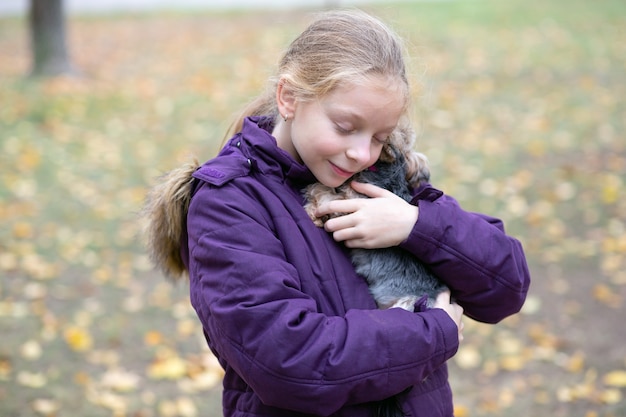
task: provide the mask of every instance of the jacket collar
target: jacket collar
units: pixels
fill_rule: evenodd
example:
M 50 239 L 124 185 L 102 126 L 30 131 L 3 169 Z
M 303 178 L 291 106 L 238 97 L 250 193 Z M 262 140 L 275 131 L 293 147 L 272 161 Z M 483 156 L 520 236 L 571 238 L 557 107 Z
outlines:
M 274 125 L 274 118 L 267 116 L 253 116 L 245 119 L 241 131 L 228 141 L 217 157 L 209 161 L 199 168 L 193 176 L 200 179 L 218 186 L 223 184 L 234 178 L 247 175 L 252 171 L 257 171 L 264 175 L 276 178 L 281 181 L 286 181 L 299 188 L 317 181 L 310 170 L 304 165 L 298 162 L 289 154 L 277 146 L 276 139 L 271 135 Z

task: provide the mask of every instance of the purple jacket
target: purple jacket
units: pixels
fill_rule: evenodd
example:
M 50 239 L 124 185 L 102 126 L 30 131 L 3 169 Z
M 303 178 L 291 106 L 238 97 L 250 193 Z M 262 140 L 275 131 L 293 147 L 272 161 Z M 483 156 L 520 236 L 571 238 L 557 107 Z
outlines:
M 372 403 L 397 394 L 406 416 L 453 416 L 452 396 L 447 380 L 446 361 L 458 351 L 457 327 L 443 310 L 435 309 L 414 313 L 399 309 L 377 310 L 364 279 L 355 274 L 346 249 L 322 229 L 316 227 L 303 211 L 302 187 L 316 181 L 308 169 L 275 145 L 270 118 L 247 118 L 241 133 L 234 136 L 217 157 L 204 164 L 193 176 L 198 179 L 187 217 L 188 247 L 183 256 L 189 268 L 191 301 L 203 325 L 207 342 L 225 370 L 223 398 L 224 416 L 372 416 Z M 479 321 L 494 323 L 520 310 L 525 298 L 530 280 L 521 244 L 505 234 L 500 220 L 463 211 L 455 200 L 429 186 L 419 189 L 413 203 L 420 205 L 419 219 L 408 239 L 401 246 L 429 265 L 436 274 L 448 284 L 467 315 Z

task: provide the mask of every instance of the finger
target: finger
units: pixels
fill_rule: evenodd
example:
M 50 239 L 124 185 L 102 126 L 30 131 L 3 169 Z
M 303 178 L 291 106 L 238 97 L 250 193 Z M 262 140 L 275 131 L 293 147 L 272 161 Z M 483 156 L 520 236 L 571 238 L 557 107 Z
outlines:
M 359 208 L 362 203 L 363 199 L 347 199 L 343 200 L 334 200 L 320 205 L 317 209 L 315 213 L 316 217 L 321 217 L 325 215 L 336 213 L 351 213 L 359 209 Z
M 449 290 L 447 290 L 438 294 L 437 299 L 436 297 L 436 302 L 442 304 L 451 304 L 451 294 Z
M 344 242 L 345 246 L 349 248 L 375 249 L 375 247 L 371 241 L 364 239 L 357 238 L 355 239 L 346 239 Z
M 355 226 L 355 222 L 351 215 L 345 215 L 343 216 L 337 217 L 330 219 L 325 223 L 324 227 L 327 232 L 334 232 L 346 229 L 352 228 Z
M 342 229 L 333 232 L 333 239 L 338 242 L 344 242 L 345 246 L 351 248 L 366 248 L 366 246 L 362 246 L 365 244 L 365 241 L 355 228 L 348 228 Z
M 362 183 L 355 181 L 351 181 L 350 185 L 354 190 L 361 194 L 363 194 L 371 198 L 386 197 L 393 193 L 385 189 L 369 183 Z

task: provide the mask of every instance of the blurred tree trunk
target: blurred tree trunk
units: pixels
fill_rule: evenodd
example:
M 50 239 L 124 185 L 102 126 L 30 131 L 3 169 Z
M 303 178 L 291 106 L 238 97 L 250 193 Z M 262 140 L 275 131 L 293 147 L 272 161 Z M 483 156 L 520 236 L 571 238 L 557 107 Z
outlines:
M 67 50 L 66 43 L 65 20 L 63 5 L 63 0 L 30 0 L 30 7 L 28 16 L 31 39 L 32 65 L 31 76 L 54 76 L 74 73 Z

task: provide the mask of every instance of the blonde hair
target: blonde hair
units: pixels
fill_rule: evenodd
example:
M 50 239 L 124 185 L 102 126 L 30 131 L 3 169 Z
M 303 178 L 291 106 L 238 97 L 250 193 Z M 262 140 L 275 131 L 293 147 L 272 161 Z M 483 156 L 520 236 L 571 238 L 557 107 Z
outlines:
M 400 38 L 379 20 L 362 11 L 354 10 L 322 12 L 290 45 L 279 62 L 278 69 L 275 77 L 270 78 L 266 91 L 256 99 L 246 106 L 227 134 L 228 137 L 240 131 L 245 117 L 257 115 L 265 115 L 278 116 L 276 101 L 276 88 L 281 80 L 288 82 L 296 98 L 302 101 L 306 101 L 322 97 L 331 92 L 341 83 L 363 83 L 373 76 L 381 76 L 398 80 L 402 93 L 405 111 L 408 107 L 410 92 L 404 60 L 404 46 Z
M 288 82 L 297 100 L 306 101 L 322 97 L 331 92 L 342 83 L 365 83 L 373 77 L 386 77 L 391 80 L 398 80 L 405 113 L 409 105 L 409 88 L 404 61 L 403 45 L 398 36 L 377 19 L 361 11 L 333 11 L 323 13 L 298 37 L 293 41 L 280 61 L 276 76 L 271 78 L 266 91 L 244 109 L 227 134 L 227 138 L 240 131 L 245 117 L 259 115 L 278 116 L 276 100 L 276 88 L 281 80 Z M 188 272 L 181 256 L 181 239 L 183 235 L 193 182 L 192 174 L 198 167 L 198 162 L 194 161 L 164 175 L 160 184 L 152 188 L 146 199 L 142 215 L 145 221 L 144 232 L 148 252 L 153 263 L 166 275 L 174 279 L 186 276 Z M 393 158 L 393 154 L 388 147 L 392 146 L 404 153 L 407 161 L 407 179 L 417 184 L 419 180 L 417 173 L 424 172 L 424 163 L 413 150 L 414 134 L 405 116 L 390 137 L 389 143 L 381 155 L 381 159 Z
M 191 197 L 191 192 L 193 181 L 192 174 L 198 169 L 199 165 L 196 159 L 182 166 L 164 174 L 156 185 L 151 188 L 146 197 L 141 214 L 144 243 L 151 261 L 164 275 L 172 279 L 177 279 L 187 275 L 187 270 L 181 255 L 181 241 L 186 223 L 186 218 Z

